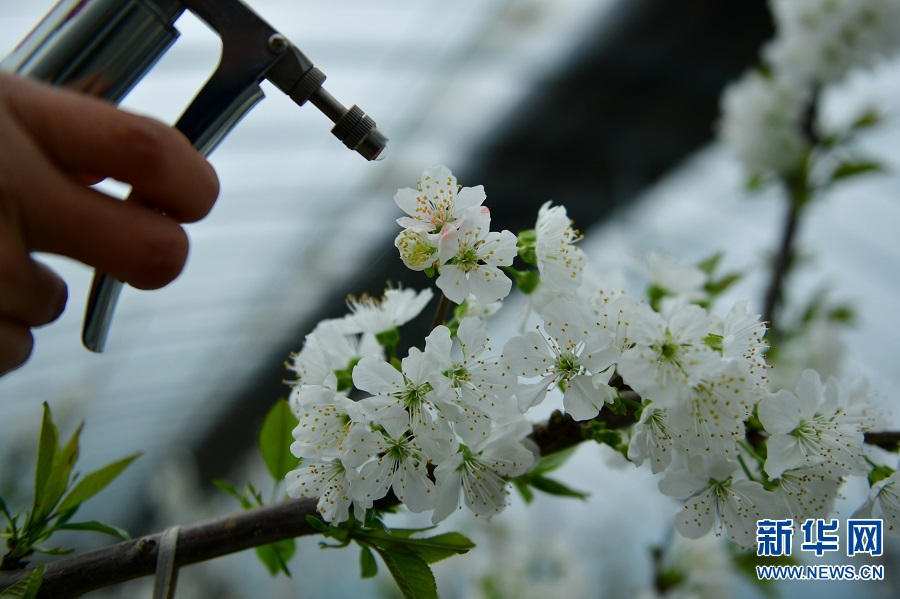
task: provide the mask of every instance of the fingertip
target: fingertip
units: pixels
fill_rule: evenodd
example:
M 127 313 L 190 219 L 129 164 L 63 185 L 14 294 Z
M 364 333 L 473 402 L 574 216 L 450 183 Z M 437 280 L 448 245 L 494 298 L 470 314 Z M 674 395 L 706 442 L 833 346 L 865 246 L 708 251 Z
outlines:
M 153 234 L 145 236 L 143 240 L 136 242 L 139 244 L 135 249 L 136 254 L 130 271 L 121 279 L 137 289 L 147 290 L 158 289 L 172 282 L 182 271 L 186 262 L 189 251 L 189 242 L 186 232 L 172 220 Z
M 18 368 L 26 362 L 32 353 L 34 345 L 33 335 L 27 325 L 0 317 L 0 376 Z

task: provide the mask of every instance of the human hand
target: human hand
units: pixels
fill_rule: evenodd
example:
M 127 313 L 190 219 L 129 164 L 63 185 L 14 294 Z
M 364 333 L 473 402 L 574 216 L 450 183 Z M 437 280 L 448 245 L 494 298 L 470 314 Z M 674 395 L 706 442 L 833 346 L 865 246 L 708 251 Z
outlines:
M 188 254 L 188 239 L 180 223 L 197 221 L 209 213 L 218 194 L 218 180 L 213 169 L 180 132 L 156 120 L 128 113 L 95 98 L 0 73 L 0 375 L 26 362 L 34 345 L 31 329 L 54 321 L 63 312 L 67 298 L 66 284 L 53 270 L 32 258 L 31 253 L 38 250 L 71 257 L 141 289 L 156 289 L 169 283 L 181 272 Z M 108 177 L 130 184 L 138 201 L 122 202 L 88 186 Z

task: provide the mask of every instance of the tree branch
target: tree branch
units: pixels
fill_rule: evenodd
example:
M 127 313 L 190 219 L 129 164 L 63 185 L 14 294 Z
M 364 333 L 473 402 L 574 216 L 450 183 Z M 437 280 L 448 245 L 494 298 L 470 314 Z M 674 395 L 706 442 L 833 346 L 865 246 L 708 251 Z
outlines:
M 783 231 L 778 254 L 773 265 L 771 276 L 765 297 L 762 318 L 767 323 L 771 335 L 777 332 L 775 325 L 778 307 L 783 297 L 785 280 L 791 268 L 794 256 L 794 245 L 799 217 L 800 208 L 794 198 L 790 197 L 788 201 L 788 212 Z

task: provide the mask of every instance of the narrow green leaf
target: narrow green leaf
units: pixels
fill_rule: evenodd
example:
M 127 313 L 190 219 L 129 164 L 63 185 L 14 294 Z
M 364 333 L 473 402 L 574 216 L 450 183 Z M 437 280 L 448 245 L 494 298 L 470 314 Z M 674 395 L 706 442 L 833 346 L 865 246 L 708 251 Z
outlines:
M 44 565 L 41 563 L 26 576 L 0 593 L 0 598 L 5 599 L 36 599 L 38 591 L 42 583 Z
M 79 454 L 79 441 L 83 426 L 82 422 L 64 447 L 57 451 L 53 461 L 52 471 L 46 483 L 43 496 L 39 498 L 38 508 L 34 514 L 35 518 L 43 518 L 51 514 L 65 492 L 69 484 L 72 471 Z
M 11 525 L 14 519 L 9 511 L 4 499 L 0 495 L 0 510 L 9 522 Z
M 87 500 L 101 491 L 123 472 L 140 454 L 134 454 L 107 465 L 87 475 L 68 493 L 59 506 L 56 512 L 63 513 L 79 506 Z
M 583 500 L 588 498 L 589 494 L 572 489 L 559 481 L 541 476 L 533 476 L 530 482 L 533 487 L 546 493 L 552 495 L 578 498 Z
M 704 286 L 705 291 L 710 295 L 715 297 L 721 294 L 742 279 L 743 275 L 740 273 L 730 273 L 718 279 L 708 281 Z
M 869 128 L 882 122 L 883 118 L 880 112 L 876 108 L 870 107 L 858 116 L 851 126 L 852 128 L 857 130 Z
M 266 567 L 272 576 L 276 576 L 279 572 L 283 572 L 286 576 L 291 577 L 290 571 L 287 567 L 287 563 L 293 556 L 295 552 L 296 546 L 294 539 L 284 539 L 275 543 L 260 546 L 256 547 L 256 552 L 259 559 Z
M 433 526 L 422 528 L 393 528 L 387 529 L 382 525 L 380 528 L 385 534 L 391 537 L 403 539 L 411 538 L 413 535 L 430 531 L 437 527 Z M 367 527 L 372 528 L 368 522 L 365 523 Z
M 405 599 L 438 599 L 436 583 L 432 572 L 427 563 L 420 557 L 413 552 L 391 551 L 376 549 L 389 570 Z
M 528 505 L 534 500 L 534 494 L 528 486 L 527 474 L 526 476 L 514 478 L 510 480 Z
M 857 162 L 844 162 L 839 165 L 832 174 L 831 181 L 836 181 L 853 177 L 872 172 L 883 172 L 884 168 L 882 164 L 874 161 L 861 161 Z
M 281 482 L 287 473 L 296 467 L 298 460 L 290 453 L 290 447 L 293 440 L 292 433 L 298 422 L 286 400 L 280 398 L 269 412 L 265 419 L 259 434 L 259 447 L 266 466 L 270 474 L 276 482 Z
M 48 549 L 43 548 L 39 547 L 34 547 L 34 551 L 47 555 L 58 556 L 70 555 L 76 551 L 76 548 L 70 548 L 66 549 L 61 547 L 56 547 Z
M 329 526 L 319 519 L 311 515 L 307 515 L 306 518 L 307 522 L 316 530 L 323 533 L 328 530 Z
M 379 531 L 369 531 L 363 536 L 367 541 L 381 549 L 395 551 L 411 551 L 417 554 L 427 563 L 434 563 L 455 555 L 464 554 L 476 546 L 472 541 L 460 533 L 451 532 L 422 539 L 406 538 L 395 536 Z
M 703 260 L 697 264 L 698 268 L 709 276 L 713 274 L 717 268 L 719 263 L 723 257 L 724 253 L 722 252 L 717 252 L 708 258 Z
M 567 462 L 574 454 L 577 449 L 577 445 L 570 448 L 544 456 L 540 460 L 537 466 L 531 472 L 532 475 L 539 475 L 556 470 Z
M 213 483 L 218 489 L 240 501 L 242 499 L 240 494 L 231 482 L 223 479 L 214 479 Z
M 57 526 L 56 529 L 61 530 L 80 530 L 97 532 L 118 538 L 122 540 L 130 540 L 131 537 L 128 532 L 121 528 L 111 525 L 95 521 L 86 521 L 88 522 L 67 523 Z
M 373 553 L 368 547 L 363 545 L 361 548 L 360 558 L 361 576 L 363 578 L 371 578 L 377 575 L 378 570 L 378 566 Z
M 33 513 L 37 511 L 40 499 L 45 496 L 45 490 L 52 471 L 58 445 L 58 430 L 52 419 L 52 414 L 46 401 L 43 405 L 43 418 L 41 427 L 37 462 L 35 480 Z

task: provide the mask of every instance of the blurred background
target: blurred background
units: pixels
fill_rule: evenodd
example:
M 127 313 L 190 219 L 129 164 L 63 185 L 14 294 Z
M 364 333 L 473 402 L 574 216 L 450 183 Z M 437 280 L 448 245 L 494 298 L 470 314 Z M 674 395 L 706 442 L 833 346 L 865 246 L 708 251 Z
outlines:
M 393 244 L 399 212 L 392 198 L 398 188 L 413 186 L 425 167 L 445 163 L 464 186 L 484 185 L 496 229 L 531 229 L 538 207 L 547 200 L 567 206 L 592 261 L 611 273 L 657 248 L 694 263 L 723 249 L 725 268 L 748 274 L 728 298 L 746 297 L 761 312 L 768 257 L 777 240 L 783 209 L 777 188 L 750 194 L 741 167 L 715 139 L 721 91 L 757 60 L 760 45 L 774 33 L 766 1 L 724 3 L 717 0 L 398 0 L 303 3 L 251 0 L 247 3 L 289 38 L 328 76 L 326 88 L 345 105 L 359 104 L 391 139 L 384 161 L 368 163 L 330 136 L 330 122 L 312 107 L 298 107 L 274 87 L 212 155 L 223 189 L 210 218 L 188 227 L 193 249 L 186 270 L 172 285 L 155 292 L 124 291 L 105 354 L 91 354 L 80 345 L 80 326 L 92 272 L 80 263 L 43 256 L 69 282 L 70 302 L 60 321 L 37 332 L 34 355 L 24 367 L 0 379 L 0 492 L 12 506 L 29 492 L 42 402 L 49 403 L 65 437 L 85 420 L 80 469 L 86 472 L 137 450 L 144 454 L 113 486 L 82 509 L 84 514 L 120 525 L 136 535 L 235 511 L 239 506 L 210 485 L 213 478 L 265 481 L 254 443 L 262 418 L 275 400 L 287 395 L 285 360 L 320 319 L 344 314 L 346 294 L 380 293 L 387 279 L 420 289 L 429 281 L 403 268 Z M 652 548 L 668 546 L 676 504 L 658 494 L 654 478 L 599 447 L 583 447 L 558 477 L 593 494 L 587 502 L 541 498 L 526 509 L 519 501 L 488 525 L 461 514 L 445 527 L 469 533 L 481 547 L 436 568 L 442 597 L 631 597 L 652 586 Z M 900 181 L 895 171 L 846 184 L 812 210 L 799 235 L 811 266 L 792 281 L 794 296 L 806 299 L 826 288 L 858 311 L 855 326 L 840 336 L 808 341 L 809 361 L 828 363 L 845 383 L 866 375 L 892 426 L 899 421 L 890 408 L 900 389 L 894 334 L 900 333 L 900 249 L 894 232 L 900 219 Z M 303 539 L 290 566 L 295 578 L 271 580 L 250 552 L 183 570 L 179 597 L 307 597 L 392 596 L 390 581 L 359 581 L 355 551 L 319 551 L 316 539 Z M 220 47 L 216 36 L 188 13 L 176 25 L 183 35 L 122 106 L 173 123 L 217 64 Z M 827 98 L 826 117 L 839 121 L 869 103 L 895 116 L 900 105 L 900 62 L 886 60 L 871 71 L 855 73 Z M 8 53 L 54 3 L 50 0 L 5 1 L 0 26 L 0 53 Z M 900 139 L 896 121 L 889 121 L 864 141 L 883 161 L 896 163 Z M 728 572 L 721 545 L 707 543 L 684 553 L 711 572 Z M 793 595 L 843 596 L 847 586 L 808 583 L 790 588 Z M 727 577 L 723 587 L 740 596 L 757 596 L 751 584 Z M 866 596 L 896 596 L 891 580 L 866 585 Z M 145 581 L 88 596 L 131 596 Z M 850 488 L 843 509 L 852 511 L 865 488 Z M 79 549 L 103 540 L 79 538 Z M 639 294 L 641 281 L 625 278 Z M 121 185 L 104 185 L 122 196 Z M 503 326 L 514 329 L 514 313 Z

